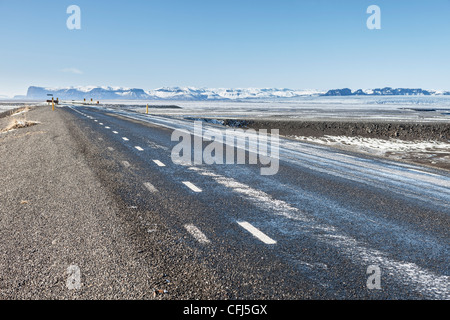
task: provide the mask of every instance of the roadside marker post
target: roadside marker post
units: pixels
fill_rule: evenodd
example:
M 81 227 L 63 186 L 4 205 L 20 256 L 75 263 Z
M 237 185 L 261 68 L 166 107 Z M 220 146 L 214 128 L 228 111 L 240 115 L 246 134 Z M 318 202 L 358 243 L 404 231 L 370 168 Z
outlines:
M 146 114 L 150 113 L 149 112 L 149 106 L 147 103 L 146 110 Z
M 56 110 L 55 109 L 54 104 L 54 97 L 52 97 L 52 111 Z

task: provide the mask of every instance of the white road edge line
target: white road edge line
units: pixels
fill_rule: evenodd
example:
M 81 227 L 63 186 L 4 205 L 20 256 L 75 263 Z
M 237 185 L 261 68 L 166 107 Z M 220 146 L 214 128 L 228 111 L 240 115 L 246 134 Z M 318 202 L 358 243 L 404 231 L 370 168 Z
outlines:
M 199 188 L 195 186 L 195 185 L 188 181 L 183 181 L 182 183 L 192 190 L 192 191 L 197 192 L 202 192 L 202 189 Z
M 160 167 L 165 167 L 165 164 L 158 160 L 154 160 L 152 161 Z
M 433 173 L 428 172 L 414 169 L 409 169 L 409 170 L 417 172 L 422 174 L 426 174 L 435 176 L 439 176 Z
M 148 189 L 147 190 L 153 193 L 158 192 L 158 191 L 150 182 L 146 182 L 145 184 L 144 182 L 144 186 Z
M 186 224 L 184 227 L 197 241 L 203 244 L 209 244 L 210 242 L 210 241 L 203 232 L 200 231 L 197 227 L 192 224 Z
M 237 221 L 238 224 L 243 228 L 249 232 L 254 236 L 264 243 L 269 245 L 276 244 L 277 242 L 266 235 L 258 229 L 249 223 L 245 221 Z

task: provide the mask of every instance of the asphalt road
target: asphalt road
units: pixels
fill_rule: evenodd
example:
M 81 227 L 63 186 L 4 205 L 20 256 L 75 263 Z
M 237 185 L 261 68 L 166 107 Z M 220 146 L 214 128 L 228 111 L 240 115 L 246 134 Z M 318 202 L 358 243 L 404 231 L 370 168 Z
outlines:
M 170 139 L 174 129 L 194 133 L 192 121 L 125 112 L 119 110 L 82 106 L 64 106 L 57 109 L 81 155 L 86 160 L 104 192 L 109 195 L 117 208 L 117 216 L 110 222 L 112 230 L 122 223 L 125 230 L 117 241 L 124 241 L 123 237 L 131 237 L 133 245 L 128 253 L 139 261 L 124 272 L 148 274 L 146 278 L 133 276 L 136 286 L 121 286 L 121 297 L 140 297 L 166 299 L 449 299 L 450 173 L 408 164 L 389 161 L 283 139 L 279 141 L 280 160 L 278 174 L 266 176 L 261 175 L 261 164 L 185 165 L 172 162 L 171 153 L 177 142 Z M 83 285 L 81 293 L 95 277 L 84 276 L 82 267 Z M 224 133 L 222 127 L 204 124 L 202 128 Z M 123 242 L 120 257 L 126 260 L 127 244 Z

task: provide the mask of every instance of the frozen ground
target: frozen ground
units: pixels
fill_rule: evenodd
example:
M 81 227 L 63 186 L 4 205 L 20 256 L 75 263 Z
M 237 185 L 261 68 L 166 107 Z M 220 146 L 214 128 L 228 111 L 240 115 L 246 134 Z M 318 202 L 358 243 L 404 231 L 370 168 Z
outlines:
M 442 168 L 450 169 L 450 143 L 437 141 L 422 141 L 418 140 L 412 141 L 408 141 L 396 139 L 382 139 L 363 137 L 333 136 L 326 135 L 322 137 L 313 137 L 295 136 L 294 138 L 301 141 L 331 146 L 350 151 L 364 153 L 384 157 L 395 160 L 401 160 L 424 164 Z
M 0 100 L 0 114 L 3 112 L 13 109 L 28 106 L 42 105 L 44 103 L 41 101 L 30 101 L 10 100 Z
M 450 122 L 450 96 L 411 96 L 353 97 L 331 97 L 307 96 L 293 99 L 280 99 L 272 101 L 251 100 L 243 101 L 108 101 L 101 101 L 106 105 L 132 109 L 141 112 L 145 112 L 145 106 L 148 102 L 150 107 L 154 105 L 177 105 L 182 109 L 151 109 L 151 113 L 157 115 L 167 115 L 183 117 L 240 118 L 255 118 L 303 120 L 335 120 L 390 121 Z
M 450 96 L 439 95 L 435 96 L 357 96 L 343 97 L 307 96 L 290 99 L 227 101 L 220 100 L 200 101 L 156 100 L 147 101 L 139 100 L 118 100 L 100 101 L 101 104 L 112 108 L 123 108 L 130 109 L 140 112 L 145 112 L 145 105 L 149 103 L 151 114 L 185 117 L 238 118 L 256 118 L 303 120 L 332 120 L 391 121 L 450 122 Z M 42 101 L 35 101 L 1 100 L 0 105 L 0 112 L 26 104 L 42 103 Z M 176 106 L 181 109 L 167 108 L 152 108 L 152 106 Z
M 0 113 L 16 108 L 20 107 L 21 106 L 10 104 L 1 104 L 0 102 Z

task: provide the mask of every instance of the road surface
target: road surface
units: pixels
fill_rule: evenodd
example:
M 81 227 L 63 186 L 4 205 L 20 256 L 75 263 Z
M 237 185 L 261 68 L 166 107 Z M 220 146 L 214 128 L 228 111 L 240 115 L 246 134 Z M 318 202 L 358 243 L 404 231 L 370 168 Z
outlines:
M 279 141 L 279 171 L 276 175 L 261 176 L 261 165 L 205 165 L 183 165 L 172 162 L 171 151 L 178 142 L 170 140 L 173 130 L 178 129 L 194 134 L 192 121 L 88 106 L 63 106 L 57 109 L 68 123 L 83 131 L 83 147 L 89 157 L 89 149 L 103 150 L 90 161 L 102 184 L 136 219 L 136 233 L 151 245 L 166 241 L 170 249 L 148 256 L 149 264 L 154 259 L 165 265 L 172 264 L 179 270 L 190 270 L 184 283 L 182 277 L 170 273 L 170 280 L 162 279 L 160 296 L 164 298 L 191 298 L 190 290 L 202 288 L 200 298 L 223 299 L 449 299 L 450 176 L 448 172 L 339 151 L 330 148 L 283 139 Z M 110 169 L 96 164 L 95 157 L 113 163 Z M 203 129 L 223 131 L 222 127 L 203 123 Z M 196 278 L 196 263 L 200 266 Z M 165 234 L 173 235 L 169 241 Z

